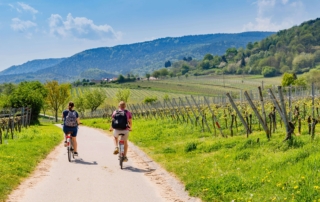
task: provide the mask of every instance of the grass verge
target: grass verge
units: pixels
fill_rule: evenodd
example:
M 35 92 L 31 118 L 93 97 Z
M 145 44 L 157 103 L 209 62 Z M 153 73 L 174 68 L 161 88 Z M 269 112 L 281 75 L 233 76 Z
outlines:
M 23 129 L 21 133 L 16 134 L 16 138 L 12 140 L 7 140 L 7 142 L 0 145 L 0 201 L 5 201 L 9 193 L 19 185 L 21 181 L 29 175 L 35 168 L 41 160 L 45 158 L 52 149 L 62 141 L 63 137 L 61 129 L 51 124 L 42 124 L 37 126 L 32 126 L 27 129 Z
M 154 120 L 148 121 L 142 119 L 133 121 L 133 129 L 129 139 L 168 171 L 174 173 L 184 184 L 190 195 L 199 197 L 204 201 L 314 201 L 320 199 L 320 139 L 317 135 L 313 142 L 308 135 L 294 136 L 293 140 L 284 142 L 284 129 L 280 129 L 277 133 L 273 134 L 271 140 L 267 140 L 263 132 L 256 132 L 247 138 L 243 135 L 226 138 L 214 137 L 208 133 L 202 133 L 189 125 L 178 124 L 168 121 L 158 122 Z M 85 125 L 94 126 L 106 129 L 110 126 L 105 124 L 106 120 L 97 119 L 93 120 L 83 120 Z

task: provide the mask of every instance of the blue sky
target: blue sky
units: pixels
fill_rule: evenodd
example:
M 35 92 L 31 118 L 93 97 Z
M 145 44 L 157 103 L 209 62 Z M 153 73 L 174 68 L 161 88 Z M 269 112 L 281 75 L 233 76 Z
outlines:
M 16 1 L 0 0 L 0 71 L 14 65 L 18 65 L 34 59 L 68 57 L 86 49 L 134 43 L 166 37 L 215 33 L 237 33 L 247 31 L 276 31 L 298 25 L 304 21 L 320 17 L 320 0 L 314 0 L 89 0 L 57 0 L 53 1 L 27 0 Z

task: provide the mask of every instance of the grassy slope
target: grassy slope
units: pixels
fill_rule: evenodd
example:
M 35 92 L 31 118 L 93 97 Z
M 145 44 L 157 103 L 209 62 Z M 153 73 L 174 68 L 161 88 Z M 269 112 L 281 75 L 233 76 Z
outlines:
M 134 120 L 133 130 L 130 136 L 130 140 L 146 152 L 151 157 L 184 182 L 190 194 L 201 198 L 205 201 L 309 201 L 320 199 L 320 180 L 319 176 L 320 164 L 319 144 L 320 139 L 317 135 L 313 143 L 305 132 L 300 136 L 295 136 L 293 141 L 282 142 L 284 135 L 284 130 L 280 129 L 272 137 L 271 141 L 267 141 L 263 132 L 256 132 L 247 139 L 242 131 L 236 136 L 227 138 L 215 137 L 207 133 L 202 133 L 188 125 L 177 125 L 169 121 L 162 122 L 139 120 Z M 106 129 L 110 126 L 106 124 L 106 120 L 96 119 L 94 120 L 82 120 L 87 125 Z M 256 142 L 258 137 L 260 141 Z
M 24 129 L 21 133 L 16 134 L 17 138 L 13 140 L 8 140 L 7 143 L 9 144 L 4 144 L 0 145 L 0 201 L 4 201 L 9 193 L 18 186 L 20 182 L 30 174 L 35 168 L 40 161 L 45 158 L 48 154 L 56 145 L 60 143 L 63 137 L 60 129 L 52 124 L 43 124 L 39 126 L 32 126 L 28 129 Z

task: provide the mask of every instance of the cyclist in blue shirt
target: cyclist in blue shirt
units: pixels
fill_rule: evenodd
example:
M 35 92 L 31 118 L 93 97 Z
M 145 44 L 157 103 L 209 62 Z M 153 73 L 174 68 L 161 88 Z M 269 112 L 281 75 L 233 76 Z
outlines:
M 78 130 L 78 126 L 80 123 L 80 121 L 78 113 L 74 110 L 73 111 L 74 105 L 74 104 L 71 100 L 68 105 L 68 109 L 64 110 L 62 114 L 62 119 L 64 123 L 63 126 L 63 130 L 65 134 L 65 146 L 67 146 L 66 138 L 66 134 L 72 132 L 71 135 L 72 140 L 74 148 L 74 155 L 78 156 L 77 147 L 77 142 L 76 138 Z

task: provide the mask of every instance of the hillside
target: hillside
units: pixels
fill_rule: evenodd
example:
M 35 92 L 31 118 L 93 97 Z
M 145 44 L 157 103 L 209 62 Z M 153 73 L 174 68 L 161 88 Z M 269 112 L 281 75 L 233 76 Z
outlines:
M 103 70 L 107 73 L 112 74 L 125 74 L 130 73 L 143 75 L 147 72 L 163 67 L 166 60 L 176 61 L 185 57 L 191 57 L 195 59 L 201 59 L 205 53 L 218 54 L 223 54 L 228 47 L 245 47 L 248 42 L 256 42 L 274 33 L 272 32 L 244 32 L 246 33 L 232 34 L 212 34 L 191 36 L 175 37 L 169 37 L 145 42 L 126 45 L 121 45 L 113 47 L 104 47 L 86 50 L 76 54 L 52 66 L 35 71 L 39 78 L 39 79 L 44 80 L 52 79 L 52 77 L 46 77 L 46 75 L 69 75 L 75 78 L 80 78 L 81 73 L 89 69 L 96 68 Z M 25 78 L 21 75 L 17 75 L 17 78 L 13 77 L 7 78 L 0 76 L 0 82 L 18 82 L 22 80 L 34 80 L 33 75 L 24 74 Z M 16 75 L 23 72 L 15 71 Z M 6 70 L 6 72 L 11 72 L 10 68 Z
M 30 73 L 56 65 L 63 61 L 66 58 L 60 58 L 56 59 L 50 58 L 52 59 L 41 59 L 29 61 L 21 65 L 12 66 L 0 72 L 0 75 L 10 75 L 15 74 Z
M 170 75 L 172 77 L 184 75 L 187 77 L 188 75 L 225 74 L 249 74 L 262 75 L 265 77 L 271 77 L 283 74 L 285 72 L 298 74 L 307 72 L 318 65 L 320 65 L 320 18 L 305 22 L 298 26 L 295 26 L 289 29 L 280 31 L 273 35 L 271 35 L 258 42 L 249 42 L 246 46 L 246 48 L 236 48 L 231 46 L 223 53 L 219 55 L 209 54 L 203 54 L 202 60 L 195 61 L 193 60 L 184 59 L 173 63 L 171 68 L 152 71 L 152 76 L 157 77 L 162 77 Z M 210 50 L 209 45 L 201 47 L 202 51 L 206 46 Z

